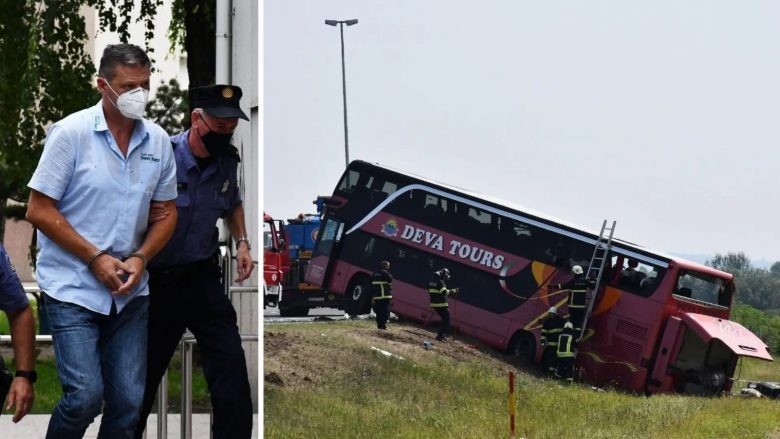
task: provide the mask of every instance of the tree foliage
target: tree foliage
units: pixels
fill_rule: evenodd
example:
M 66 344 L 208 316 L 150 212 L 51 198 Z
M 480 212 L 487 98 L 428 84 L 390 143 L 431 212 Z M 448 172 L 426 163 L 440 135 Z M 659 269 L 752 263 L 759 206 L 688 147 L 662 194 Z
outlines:
M 172 4 L 172 23 L 169 29 L 168 37 L 171 44 L 171 51 L 175 51 L 177 47 L 183 46 L 187 53 L 187 63 L 190 87 L 209 85 L 214 83 L 216 68 L 215 64 L 216 44 L 214 36 L 216 31 L 216 0 L 174 0 Z
M 96 70 L 94 62 L 86 51 L 87 35 L 84 17 L 79 14 L 83 6 L 94 7 L 98 14 L 100 31 L 118 32 L 120 43 L 130 39 L 129 25 L 136 21 L 144 22 L 145 50 L 153 57 L 153 48 L 150 44 L 155 31 L 156 10 L 164 0 L 63 0 L 44 2 L 36 0 L 0 0 L 0 128 L 0 219 L 7 216 L 5 199 L 25 202 L 30 193 L 26 185 L 36 166 L 42 150 L 47 127 L 67 115 L 96 103 L 99 97 L 92 81 Z M 191 86 L 212 84 L 215 70 L 214 61 L 215 0 L 174 0 L 174 14 L 171 29 L 172 49 L 183 42 L 187 51 Z M 183 101 L 169 108 L 179 111 L 184 107 L 184 115 L 162 114 L 162 124 L 173 129 L 188 123 L 188 115 Z M 179 96 L 172 90 L 179 87 L 170 85 L 163 91 L 166 101 L 151 106 L 171 104 L 166 100 Z M 0 220 L 0 241 L 4 233 L 4 221 Z M 13 209 L 16 218 L 24 209 Z
M 0 72 L 0 201 L 0 213 L 5 217 L 5 199 L 25 201 L 28 194 L 26 185 L 36 165 L 41 152 L 47 126 L 66 115 L 97 101 L 97 95 L 90 82 L 94 69 L 91 58 L 83 51 L 87 38 L 84 21 L 79 12 L 82 2 L 70 0 L 51 2 L 0 0 Z M 4 222 L 0 220 L 0 238 L 4 228 Z
M 780 267 L 776 261 L 771 270 L 755 268 L 752 264 L 749 257 L 743 252 L 738 253 L 716 254 L 712 260 L 708 260 L 705 264 L 714 268 L 731 273 L 735 276 L 736 292 L 736 298 L 741 303 L 749 305 L 760 310 L 767 310 L 780 309 L 780 272 L 776 268 Z
M 774 315 L 770 313 L 763 312 L 747 305 L 738 304 L 733 310 L 731 318 L 744 326 L 750 330 L 765 342 L 773 354 L 780 354 L 780 315 Z
M 750 258 L 743 252 L 738 253 L 716 254 L 712 260 L 708 260 L 705 264 L 734 275 L 736 288 L 736 303 L 732 311 L 732 319 L 739 322 L 749 329 L 762 339 L 773 353 L 780 353 L 780 261 L 773 264 L 770 270 L 755 268 L 752 264 Z
M 724 255 L 717 253 L 712 260 L 707 261 L 706 264 L 719 270 L 728 272 L 732 274 L 746 270 L 752 267 L 750 259 L 743 251 L 738 253 L 728 253 Z
M 190 117 L 187 91 L 181 89 L 177 79 L 171 79 L 167 84 L 163 83 L 157 88 L 154 100 L 147 105 L 146 112 L 146 117 L 161 126 L 170 134 L 178 133 L 187 129 L 190 127 Z

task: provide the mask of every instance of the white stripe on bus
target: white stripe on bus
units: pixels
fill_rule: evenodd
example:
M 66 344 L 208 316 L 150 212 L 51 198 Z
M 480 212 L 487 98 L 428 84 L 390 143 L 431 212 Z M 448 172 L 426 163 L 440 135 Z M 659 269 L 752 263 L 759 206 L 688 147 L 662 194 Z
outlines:
M 534 220 L 522 217 L 513 213 L 504 211 L 460 196 L 445 192 L 435 188 L 419 184 L 414 184 L 403 187 L 392 194 L 375 208 L 354 226 L 345 233 L 349 234 L 357 230 L 382 210 L 391 202 L 405 193 L 415 189 L 418 189 L 476 207 L 482 210 L 506 217 L 562 235 L 569 237 L 588 244 L 595 245 L 597 241 L 589 237 L 580 235 Z M 629 250 L 612 245 L 611 251 L 642 261 L 659 266 L 664 268 L 668 267 L 668 263 L 663 261 L 646 256 Z

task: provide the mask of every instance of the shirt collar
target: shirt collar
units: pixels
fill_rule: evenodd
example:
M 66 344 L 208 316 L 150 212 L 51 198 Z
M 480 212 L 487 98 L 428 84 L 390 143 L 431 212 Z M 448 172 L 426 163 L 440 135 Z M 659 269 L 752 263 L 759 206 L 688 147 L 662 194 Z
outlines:
M 191 129 L 174 136 L 170 139 L 177 144 L 175 155 L 176 153 L 183 161 L 181 164 L 183 168 L 188 171 L 193 168 L 197 167 L 197 162 L 190 148 L 189 137 Z M 211 164 L 204 169 L 200 169 L 201 178 L 205 178 L 216 172 L 218 168 L 221 168 L 223 157 L 217 157 Z
M 102 102 L 102 98 L 98 103 L 91 108 L 91 124 L 93 130 L 99 132 L 108 130 L 107 122 L 103 111 Z M 148 132 L 146 128 L 146 122 L 143 118 L 142 120 L 135 120 L 133 131 L 131 138 L 131 144 L 139 143 L 148 136 Z
M 190 130 L 187 130 L 174 136 L 170 139 L 177 145 L 175 152 L 175 154 L 181 157 L 182 161 L 176 163 L 181 163 L 184 169 L 188 170 L 198 165 L 197 164 L 190 148 L 188 139 Z
M 102 108 L 102 99 L 98 103 L 91 108 L 91 123 L 93 131 L 104 131 L 108 130 L 107 124 Z

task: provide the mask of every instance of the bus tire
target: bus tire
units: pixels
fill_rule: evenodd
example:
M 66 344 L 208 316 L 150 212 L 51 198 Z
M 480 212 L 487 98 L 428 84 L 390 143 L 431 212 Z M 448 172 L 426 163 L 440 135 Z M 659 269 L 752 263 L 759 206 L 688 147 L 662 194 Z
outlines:
M 508 354 L 521 360 L 533 363 L 535 359 L 536 351 L 536 339 L 532 334 L 526 331 L 518 331 L 513 336 L 508 346 L 507 352 Z
M 352 317 L 364 314 L 368 314 L 370 311 L 370 295 L 368 285 L 368 277 L 362 274 L 356 276 L 351 280 L 348 290 L 348 300 L 349 302 L 346 308 L 346 312 Z

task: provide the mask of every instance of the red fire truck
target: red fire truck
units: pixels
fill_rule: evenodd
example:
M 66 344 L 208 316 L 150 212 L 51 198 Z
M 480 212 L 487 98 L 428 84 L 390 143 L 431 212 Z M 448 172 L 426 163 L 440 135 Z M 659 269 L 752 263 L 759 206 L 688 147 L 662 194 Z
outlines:
M 539 361 L 540 322 L 551 305 L 566 313 L 567 295 L 548 287 L 569 280 L 572 265 L 589 266 L 601 235 L 524 208 L 373 164 L 355 160 L 349 165 L 328 201 L 313 256 L 306 272 L 306 280 L 348 300 L 357 311 L 368 312 L 367 286 L 369 275 L 383 259 L 390 262 L 394 274 L 392 312 L 422 322 L 439 319 L 430 309 L 426 285 L 433 271 L 447 267 L 452 275 L 451 285 L 461 292 L 450 301 L 451 322 L 462 333 L 473 336 L 496 348 Z M 587 380 L 600 385 L 614 385 L 637 392 L 681 392 L 695 394 L 717 394 L 730 389 L 739 358 L 752 357 L 772 361 L 765 344 L 742 325 L 728 320 L 735 292 L 733 275 L 610 237 L 611 243 L 604 252 L 600 287 L 592 294 L 589 317 L 577 355 L 577 369 Z
M 268 305 L 275 306 L 281 301 L 282 295 L 282 283 L 284 275 L 284 271 L 283 256 L 286 256 L 282 249 L 282 244 L 280 241 L 280 234 L 276 224 L 272 217 L 264 212 L 263 217 L 263 267 L 264 271 L 263 276 L 264 308 Z M 285 265 L 289 266 L 289 262 Z
M 322 307 L 335 308 L 351 311 L 350 302 L 339 295 L 330 294 L 319 286 L 308 283 L 304 280 L 304 274 L 312 254 L 320 224 L 320 214 L 302 214 L 285 222 L 281 220 L 274 221 L 271 216 L 264 214 L 264 275 L 265 295 L 264 306 L 276 306 L 279 310 L 279 315 L 283 317 L 300 317 L 307 316 L 310 309 Z M 322 201 L 319 197 L 315 203 L 320 211 Z

